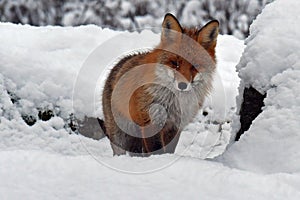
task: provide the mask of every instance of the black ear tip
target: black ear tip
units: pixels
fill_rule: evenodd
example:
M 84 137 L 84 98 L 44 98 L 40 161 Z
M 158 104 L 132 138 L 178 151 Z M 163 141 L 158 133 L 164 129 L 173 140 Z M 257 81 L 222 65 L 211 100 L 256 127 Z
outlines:
M 164 18 L 166 19 L 167 17 L 171 17 L 176 19 L 176 18 L 173 14 L 169 13 L 166 13 Z
M 217 20 L 212 20 L 210 21 L 199 30 L 201 31 L 206 28 L 209 27 L 211 27 L 212 29 L 212 27 L 217 30 L 218 28 L 219 30 L 219 21 Z
M 218 20 L 214 19 L 212 20 L 207 24 L 216 23 L 217 25 L 218 27 L 219 25 L 220 24 Z

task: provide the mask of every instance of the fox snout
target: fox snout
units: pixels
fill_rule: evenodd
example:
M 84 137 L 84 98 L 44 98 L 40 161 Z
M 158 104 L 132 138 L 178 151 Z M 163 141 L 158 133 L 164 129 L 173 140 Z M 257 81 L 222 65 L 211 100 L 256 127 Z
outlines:
M 178 85 L 178 89 L 183 90 L 187 89 L 188 88 L 188 84 L 187 84 L 184 82 L 179 82 Z
M 187 82 L 175 80 L 175 81 L 174 85 L 177 90 L 182 91 L 189 91 L 191 88 L 191 83 L 189 82 Z
M 174 70 L 171 70 L 173 71 L 169 73 L 172 73 L 172 77 L 175 79 L 173 79 L 174 81 L 174 86 L 176 90 L 181 91 L 187 91 L 191 90 L 192 86 L 191 87 L 192 78 L 191 74 L 190 80 L 186 79 L 188 78 L 186 77 L 178 71 Z

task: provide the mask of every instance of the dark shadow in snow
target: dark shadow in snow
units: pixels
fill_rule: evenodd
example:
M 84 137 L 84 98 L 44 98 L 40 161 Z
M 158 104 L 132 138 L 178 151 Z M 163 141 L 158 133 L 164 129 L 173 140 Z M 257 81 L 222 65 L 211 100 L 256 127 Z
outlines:
M 240 119 L 241 127 L 237 134 L 234 141 L 238 141 L 242 134 L 249 129 L 251 125 L 253 120 L 262 112 L 262 108 L 264 105 L 264 99 L 266 96 L 266 94 L 262 94 L 252 87 L 250 87 L 244 89 L 243 97 L 243 101 L 241 107 L 239 115 L 240 115 Z

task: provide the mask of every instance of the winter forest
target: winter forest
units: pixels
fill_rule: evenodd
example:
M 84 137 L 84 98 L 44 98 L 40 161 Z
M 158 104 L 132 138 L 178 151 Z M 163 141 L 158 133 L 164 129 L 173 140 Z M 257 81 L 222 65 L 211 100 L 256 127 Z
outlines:
M 70 1 L 64 0 L 42 0 L 38 1 L 32 0 L 0 0 L 0 20 L 3 22 L 9 22 L 34 25 L 35 26 L 57 25 L 64 26 L 74 26 L 92 24 L 98 25 L 104 28 L 109 28 L 116 30 L 138 31 L 144 28 L 160 27 L 163 16 L 168 12 L 175 14 L 180 21 L 187 26 L 197 26 L 202 25 L 210 19 L 217 19 L 221 25 L 220 30 L 221 34 L 226 34 L 233 35 L 243 40 L 248 34 L 250 25 L 256 16 L 260 13 L 264 6 L 273 1 L 271 0 L 200 0 L 155 0 L 151 1 L 147 0 L 74 0 Z
M 37 199 L 51 200 L 56 199 L 202 199 L 206 200 L 277 199 L 300 200 L 300 34 L 299 17 L 300 1 L 294 0 L 64 0 L 0 0 L 0 200 Z M 148 130 L 158 128 L 154 135 L 146 136 Z M 183 37 L 188 34 L 194 43 L 188 43 Z M 170 34 L 171 29 L 179 32 L 179 36 Z M 134 105 L 144 105 L 136 112 Z M 129 115 L 134 124 L 125 120 Z M 117 79 L 118 75 L 123 69 L 124 75 Z M 197 72 L 186 68 L 191 65 Z M 142 70 L 135 75 L 133 69 Z M 173 145 L 174 149 L 170 150 L 168 145 Z M 169 141 L 174 131 L 176 135 Z M 129 68 L 136 64 L 138 68 Z M 131 82 L 135 87 L 132 92 Z

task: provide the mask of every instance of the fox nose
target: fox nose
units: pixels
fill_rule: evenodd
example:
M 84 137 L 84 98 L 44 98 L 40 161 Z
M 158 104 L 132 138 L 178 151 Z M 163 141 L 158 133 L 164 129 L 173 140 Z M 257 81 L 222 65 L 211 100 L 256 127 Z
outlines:
M 183 90 L 187 89 L 187 85 L 188 87 L 187 83 L 183 82 L 179 82 L 178 84 L 178 88 L 181 90 Z

